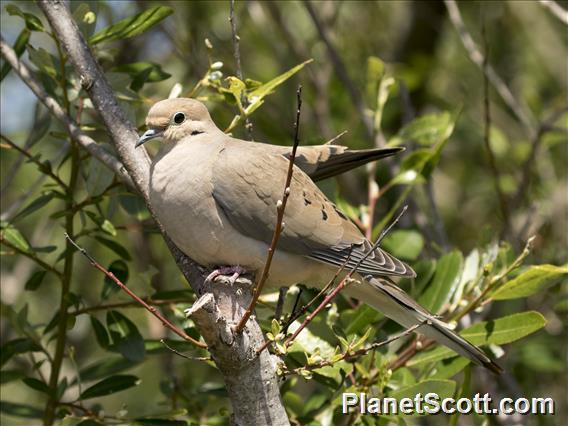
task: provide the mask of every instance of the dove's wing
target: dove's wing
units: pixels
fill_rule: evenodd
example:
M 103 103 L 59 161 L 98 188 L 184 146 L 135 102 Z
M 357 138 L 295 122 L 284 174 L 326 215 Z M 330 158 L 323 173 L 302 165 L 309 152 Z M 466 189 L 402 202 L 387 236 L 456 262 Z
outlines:
M 314 182 L 335 176 L 368 163 L 374 161 L 394 155 L 404 150 L 402 147 L 382 148 L 359 150 L 352 150 L 344 146 L 338 145 L 325 144 L 325 145 L 302 146 L 298 148 L 295 161 L 295 165 L 302 169 Z M 264 145 L 266 150 L 270 150 L 290 158 L 292 147 L 288 146 L 270 145 Z
M 261 144 L 252 144 L 233 139 L 228 139 L 223 150 L 219 154 L 213 178 L 213 199 L 235 229 L 243 234 L 269 244 L 271 240 L 277 217 L 276 204 L 281 197 L 286 178 L 289 160 L 280 154 L 262 148 Z M 355 225 L 330 202 L 308 176 L 299 168 L 295 167 L 291 186 L 291 190 L 284 216 L 284 229 L 280 239 L 278 249 L 312 258 L 332 265 L 339 266 L 346 262 L 347 267 L 354 267 L 372 246 Z M 358 273 L 376 275 L 414 276 L 414 272 L 410 267 L 379 248 L 374 251 L 358 268 Z

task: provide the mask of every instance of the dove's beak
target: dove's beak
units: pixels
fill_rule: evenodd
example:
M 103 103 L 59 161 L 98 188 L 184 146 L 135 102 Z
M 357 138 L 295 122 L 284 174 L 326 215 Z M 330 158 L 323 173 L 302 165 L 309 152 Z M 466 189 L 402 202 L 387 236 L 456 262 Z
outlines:
M 155 138 L 159 137 L 163 134 L 163 130 L 159 130 L 150 128 L 141 136 L 135 146 L 136 148 L 142 145 L 148 141 Z

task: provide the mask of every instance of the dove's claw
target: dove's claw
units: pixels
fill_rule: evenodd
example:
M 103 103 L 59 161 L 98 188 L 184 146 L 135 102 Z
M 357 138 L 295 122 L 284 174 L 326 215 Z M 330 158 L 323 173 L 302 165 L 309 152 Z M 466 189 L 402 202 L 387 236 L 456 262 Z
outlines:
M 247 270 L 240 266 L 223 266 L 225 267 L 220 267 L 214 270 L 209 274 L 205 280 L 208 284 L 214 281 L 220 276 L 229 276 L 230 274 L 229 281 L 232 286 L 240 276 L 247 273 Z

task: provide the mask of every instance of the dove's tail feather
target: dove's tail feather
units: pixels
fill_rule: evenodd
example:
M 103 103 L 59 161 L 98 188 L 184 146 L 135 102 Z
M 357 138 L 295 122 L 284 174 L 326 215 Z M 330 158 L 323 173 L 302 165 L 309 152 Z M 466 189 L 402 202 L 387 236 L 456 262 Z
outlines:
M 421 324 L 417 332 L 444 345 L 475 363 L 488 369 L 497 375 L 503 372 L 502 368 L 493 361 L 481 350 L 450 329 L 448 325 L 435 317 L 419 305 L 396 285 L 383 279 L 369 277 L 367 281 L 372 285 L 373 291 L 365 291 L 363 301 L 381 312 L 388 317 L 407 328 Z
M 321 180 L 338 175 L 352 169 L 373 161 L 392 156 L 404 150 L 402 147 L 393 147 L 391 148 L 382 148 L 359 150 L 346 150 L 343 152 L 332 155 L 326 160 L 319 163 L 317 169 L 308 175 L 315 181 Z

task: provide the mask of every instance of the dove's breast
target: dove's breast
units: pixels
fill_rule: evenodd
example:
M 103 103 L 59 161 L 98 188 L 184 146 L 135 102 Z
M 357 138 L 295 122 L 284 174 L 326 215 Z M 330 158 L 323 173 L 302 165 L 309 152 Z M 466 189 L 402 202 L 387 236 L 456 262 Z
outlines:
M 172 147 L 164 146 L 153 162 L 151 173 L 150 188 L 150 203 L 156 215 L 170 237 L 181 250 L 193 259 L 203 265 L 212 265 L 215 261 L 215 255 L 222 243 L 220 236 L 222 232 L 223 225 L 217 213 L 214 201 L 212 197 L 212 166 L 217 153 L 216 147 L 209 144 L 200 144 L 196 142 L 181 142 Z
M 210 267 L 230 265 L 239 265 L 256 274 L 263 268 L 267 254 L 268 244 L 238 232 L 230 223 L 225 213 L 218 207 L 213 196 L 213 175 L 222 164 L 216 160 L 222 148 L 211 143 L 201 144 L 196 140 L 189 143 L 182 142 L 175 146 L 164 146 L 153 162 L 151 171 L 150 190 L 150 203 L 159 220 L 174 243 L 188 256 L 202 265 Z M 329 275 L 329 267 L 321 265 L 327 273 L 314 275 L 314 261 L 301 256 L 277 250 L 272 263 L 269 285 L 280 286 L 303 282 L 314 283 Z

